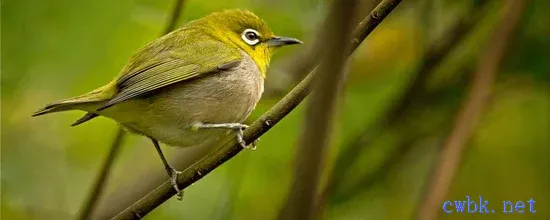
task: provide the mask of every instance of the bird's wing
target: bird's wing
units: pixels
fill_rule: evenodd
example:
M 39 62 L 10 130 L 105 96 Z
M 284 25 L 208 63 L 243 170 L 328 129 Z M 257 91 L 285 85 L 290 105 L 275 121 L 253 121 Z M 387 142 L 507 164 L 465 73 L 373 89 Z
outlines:
M 239 65 L 242 58 L 239 50 L 229 47 L 218 41 L 212 39 L 207 36 L 188 33 L 180 33 L 176 32 L 163 37 L 151 43 L 139 51 L 136 56 L 131 59 L 128 65 L 116 82 L 117 92 L 113 97 L 98 109 L 99 111 L 119 103 L 172 84 L 183 81 L 192 79 L 209 73 L 213 73 L 233 68 Z M 187 43 L 182 44 L 182 41 Z

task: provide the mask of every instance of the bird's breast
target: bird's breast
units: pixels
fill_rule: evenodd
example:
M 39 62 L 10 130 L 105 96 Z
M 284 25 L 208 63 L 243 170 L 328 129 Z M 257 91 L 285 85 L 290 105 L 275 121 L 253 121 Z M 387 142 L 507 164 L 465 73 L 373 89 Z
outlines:
M 243 58 L 240 64 L 236 67 L 196 79 L 175 84 L 162 89 L 154 95 L 147 98 L 148 103 L 143 112 L 143 118 L 147 118 L 148 122 L 139 122 L 132 123 L 132 127 L 144 134 L 156 138 L 160 141 L 171 145 L 183 147 L 200 145 L 207 140 L 217 139 L 230 131 L 216 129 L 210 130 L 189 131 L 189 126 L 196 122 L 213 124 L 222 123 L 242 123 L 250 114 L 260 99 L 264 89 L 264 80 L 257 65 L 247 54 L 243 53 Z

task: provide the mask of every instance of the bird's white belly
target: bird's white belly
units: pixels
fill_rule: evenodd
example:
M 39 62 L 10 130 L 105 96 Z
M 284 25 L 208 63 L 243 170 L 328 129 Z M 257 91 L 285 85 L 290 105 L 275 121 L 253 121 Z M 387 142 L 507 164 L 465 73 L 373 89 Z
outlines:
M 119 108 L 124 112 L 123 108 L 138 109 L 140 116 L 137 120 L 133 117 L 124 120 L 123 116 L 117 119 L 124 126 L 136 132 L 156 139 L 163 143 L 173 146 L 184 147 L 207 145 L 226 137 L 232 131 L 225 129 L 201 129 L 197 131 L 190 130 L 190 126 L 196 123 L 212 124 L 227 123 L 243 123 L 255 107 L 263 92 L 263 79 L 257 66 L 251 58 L 245 54 L 243 60 L 238 67 L 231 70 L 216 73 L 200 78 L 171 85 L 143 97 L 119 104 Z

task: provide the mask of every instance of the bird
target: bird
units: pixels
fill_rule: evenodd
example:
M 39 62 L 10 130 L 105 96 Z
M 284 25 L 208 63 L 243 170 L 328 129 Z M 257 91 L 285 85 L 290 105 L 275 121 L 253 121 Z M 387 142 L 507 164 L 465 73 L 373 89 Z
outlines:
M 150 139 L 162 161 L 171 183 L 178 195 L 178 199 L 182 199 L 182 192 L 179 188 L 176 181 L 181 172 L 172 167 L 166 159 L 158 142 L 171 146 L 180 148 L 210 145 L 232 133 L 236 134 L 237 141 L 243 148 L 248 148 L 243 139 L 243 130 L 248 127 L 244 122 L 258 103 L 264 90 L 264 82 L 272 55 L 277 49 L 287 45 L 302 44 L 300 40 L 294 38 L 277 36 L 262 19 L 250 11 L 241 9 L 229 9 L 210 14 L 186 23 L 182 27 L 152 41 L 141 48 L 132 56 L 116 77 L 105 85 L 82 95 L 53 102 L 33 113 L 32 116 L 78 109 L 87 113 L 71 125 L 76 126 L 100 116 L 112 119 L 130 133 L 141 135 Z

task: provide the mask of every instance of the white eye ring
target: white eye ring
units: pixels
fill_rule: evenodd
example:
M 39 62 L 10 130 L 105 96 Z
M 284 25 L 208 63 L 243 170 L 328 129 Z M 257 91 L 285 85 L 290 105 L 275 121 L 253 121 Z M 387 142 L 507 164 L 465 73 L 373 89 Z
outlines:
M 241 38 L 248 44 L 252 46 L 258 44 L 260 41 L 260 35 L 256 30 L 252 29 L 245 29 L 241 35 Z

